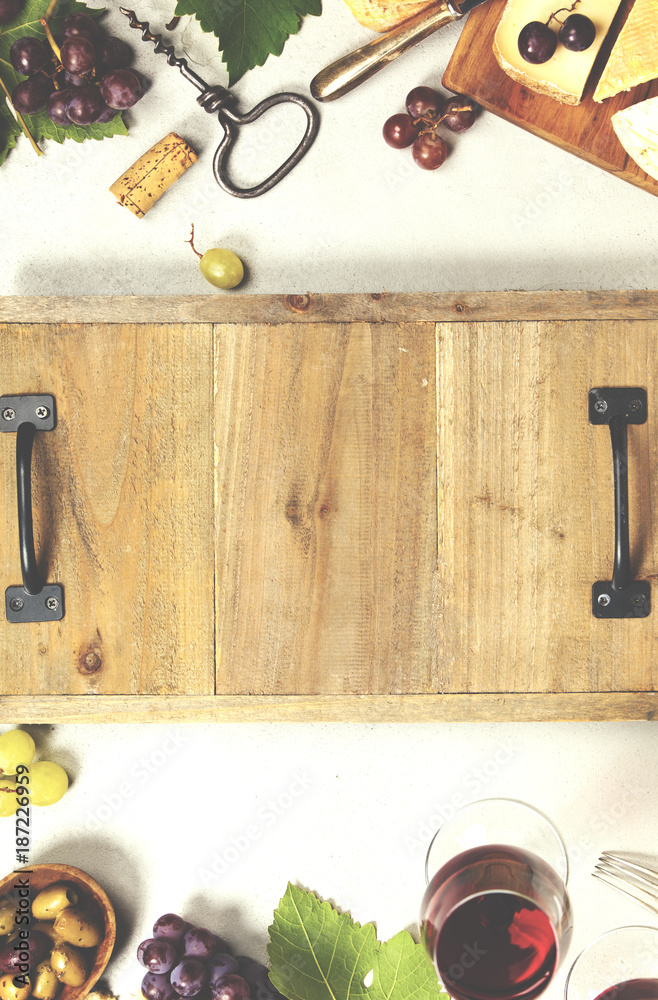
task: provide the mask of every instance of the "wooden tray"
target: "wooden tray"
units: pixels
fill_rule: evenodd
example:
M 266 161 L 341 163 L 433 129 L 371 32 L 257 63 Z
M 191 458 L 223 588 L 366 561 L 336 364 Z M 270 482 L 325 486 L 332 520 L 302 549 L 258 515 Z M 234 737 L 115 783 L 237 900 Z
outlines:
M 487 110 L 611 173 L 654 194 L 658 194 L 658 182 L 646 174 L 626 153 L 616 136 L 610 122 L 611 116 L 621 109 L 658 95 L 658 80 L 642 85 L 599 104 L 591 100 L 595 85 L 612 46 L 632 6 L 632 0 L 623 2 L 593 69 L 580 105 L 571 107 L 527 89 L 514 81 L 503 72 L 493 55 L 493 38 L 505 5 L 505 0 L 489 0 L 470 14 L 444 75 L 443 84 L 447 89 L 470 97 Z
M 36 548 L 45 579 L 64 586 L 66 613 L 63 621 L 38 625 L 0 623 L 0 722 L 91 721 L 441 721 L 652 718 L 658 705 L 658 608 L 645 620 L 602 622 L 591 616 L 591 583 L 610 572 L 613 544 L 610 435 L 588 424 L 586 400 L 591 385 L 645 385 L 650 419 L 630 434 L 632 557 L 635 576 L 658 581 L 658 532 L 652 491 L 658 459 L 657 291 L 406 295 L 205 296 L 184 298 L 0 299 L 3 393 L 53 392 L 57 403 L 57 428 L 35 438 L 32 474 Z M 0 437 L 0 578 L 6 586 L 20 582 L 15 501 L 15 447 L 10 434 Z

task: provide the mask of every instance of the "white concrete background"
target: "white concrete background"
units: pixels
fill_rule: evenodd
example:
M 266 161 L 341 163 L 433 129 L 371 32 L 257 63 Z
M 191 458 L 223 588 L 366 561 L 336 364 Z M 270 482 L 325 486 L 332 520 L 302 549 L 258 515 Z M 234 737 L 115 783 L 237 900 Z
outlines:
M 657 854 L 658 804 L 655 793 L 656 755 L 655 731 L 649 723 L 440 725 L 102 725 L 25 726 L 36 739 L 39 758 L 59 760 L 73 778 L 68 794 L 55 807 L 33 810 L 32 862 L 64 862 L 90 872 L 108 892 L 116 907 L 120 937 L 105 980 L 123 999 L 138 992 L 141 975 L 134 951 L 160 914 L 172 910 L 225 936 L 237 951 L 265 960 L 268 925 L 289 879 L 317 892 L 359 921 L 375 923 L 381 940 L 407 927 L 416 935 L 418 911 L 424 888 L 424 856 L 434 825 L 451 811 L 453 802 L 498 795 L 526 800 L 550 816 L 563 834 L 571 859 L 570 887 L 576 930 L 566 962 L 544 995 L 549 1000 L 561 998 L 567 969 L 585 943 L 606 930 L 628 924 L 658 924 L 650 913 L 593 879 L 590 874 L 602 849 Z M 13 823 L 0 820 L 1 872 L 15 868 Z
M 263 197 L 245 203 L 223 193 L 212 179 L 211 160 L 221 132 L 217 121 L 196 106 L 196 91 L 133 31 L 119 12 L 117 0 L 108 0 L 104 23 L 112 33 L 130 40 L 137 54 L 136 66 L 151 83 L 146 95 L 127 117 L 131 136 L 98 142 L 46 144 L 46 155 L 38 159 L 22 137 L 0 171 L 3 239 L 0 243 L 0 294 L 221 294 L 205 282 L 186 241 L 192 221 L 196 223 L 199 247 L 229 246 L 242 256 L 249 270 L 243 292 L 442 291 L 520 289 L 641 289 L 658 287 L 658 199 L 487 113 L 469 132 L 454 137 L 453 152 L 438 172 L 423 172 L 412 163 L 410 151 L 392 151 L 381 138 L 383 120 L 403 108 L 406 92 L 418 83 L 438 86 L 462 26 L 455 23 L 421 43 L 351 94 L 321 108 L 321 132 L 311 153 L 279 187 Z M 277 90 L 307 91 L 317 70 L 373 36 L 355 21 L 341 0 L 325 0 L 323 16 L 307 18 L 300 33 L 289 41 L 282 56 L 247 74 L 234 88 L 243 110 Z M 117 205 L 107 188 L 137 157 L 172 129 L 185 136 L 201 158 L 142 221 Z M 292 149 L 295 118 L 302 129 L 300 112 L 288 107 L 251 127 L 235 153 L 239 179 L 253 183 Z M 204 35 L 195 21 L 187 17 L 170 37 L 210 84 L 228 82 L 213 39 Z M 173 14 L 174 0 L 135 0 L 138 14 L 160 31 Z

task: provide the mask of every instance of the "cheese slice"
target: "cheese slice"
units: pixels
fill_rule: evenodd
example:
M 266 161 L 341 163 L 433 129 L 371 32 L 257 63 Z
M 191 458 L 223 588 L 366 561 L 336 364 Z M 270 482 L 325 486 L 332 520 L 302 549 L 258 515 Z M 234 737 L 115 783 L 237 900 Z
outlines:
M 592 19 L 596 29 L 596 36 L 591 46 L 583 52 L 568 51 L 559 41 L 555 53 L 546 63 L 535 65 L 524 60 L 519 53 L 518 36 L 524 26 L 534 20 L 545 22 L 557 8 L 555 0 L 508 0 L 494 37 L 494 53 L 500 66 L 509 76 L 529 89 L 552 97 L 565 104 L 578 106 L 597 55 L 619 6 L 620 0 L 581 0 L 575 11 Z M 550 27 L 558 32 L 560 26 L 552 19 Z M 559 15 L 561 19 L 567 16 L 564 12 Z
M 627 153 L 648 175 L 658 180 L 658 96 L 622 110 L 613 115 L 611 119 L 614 130 Z
M 619 93 L 658 77 L 658 0 L 636 0 L 634 5 L 619 35 L 593 95 L 594 101 L 600 102 Z

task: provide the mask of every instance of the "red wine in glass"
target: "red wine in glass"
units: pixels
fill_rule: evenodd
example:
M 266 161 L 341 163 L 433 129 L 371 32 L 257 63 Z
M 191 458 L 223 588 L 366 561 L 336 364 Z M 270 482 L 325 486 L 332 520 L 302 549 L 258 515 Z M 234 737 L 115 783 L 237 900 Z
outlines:
M 421 910 L 421 936 L 447 992 L 457 1000 L 532 1000 L 546 988 L 566 951 L 571 937 L 571 911 L 565 888 L 559 876 L 539 857 L 529 852 L 503 845 L 489 845 L 464 851 L 445 864 L 435 875 L 426 891 Z
M 599 995 L 595 1000 L 658 1000 L 658 979 L 642 979 L 641 978 L 626 981 L 609 988 Z

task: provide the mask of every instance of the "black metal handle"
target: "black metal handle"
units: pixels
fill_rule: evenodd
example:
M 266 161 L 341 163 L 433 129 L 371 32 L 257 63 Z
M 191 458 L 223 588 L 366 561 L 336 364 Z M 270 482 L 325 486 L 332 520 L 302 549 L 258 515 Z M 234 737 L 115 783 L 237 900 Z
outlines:
M 7 619 L 11 622 L 40 622 L 61 620 L 64 614 L 63 588 L 57 584 L 48 584 L 42 581 L 35 552 L 32 510 L 31 469 L 33 443 L 37 430 L 49 431 L 54 429 L 56 420 L 54 396 L 49 395 L 0 396 L 0 432 L 16 432 L 16 467 L 19 545 L 23 586 L 9 586 L 5 591 Z
M 648 581 L 632 580 L 631 569 L 629 531 L 628 468 L 628 425 L 644 423 L 647 417 L 647 403 L 646 390 L 637 387 L 625 388 L 592 388 L 589 393 L 589 418 L 591 424 L 609 424 L 613 458 L 615 528 L 614 564 L 611 581 L 597 581 L 592 588 L 592 611 L 597 618 L 647 617 L 650 612 L 650 585 Z

